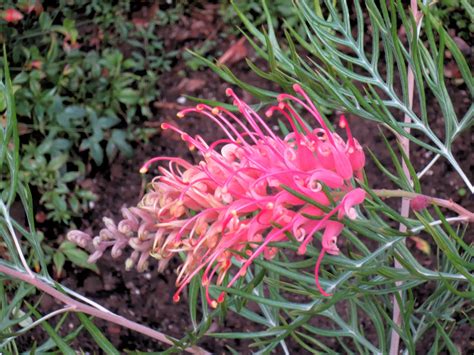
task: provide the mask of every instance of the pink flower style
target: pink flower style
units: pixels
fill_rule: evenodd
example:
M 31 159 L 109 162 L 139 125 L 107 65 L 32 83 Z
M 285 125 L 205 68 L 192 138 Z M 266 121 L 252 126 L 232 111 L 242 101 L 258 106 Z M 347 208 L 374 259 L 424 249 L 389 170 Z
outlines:
M 164 269 L 172 256 L 180 252 L 186 255 L 185 261 L 178 269 L 177 290 L 172 300 L 179 301 L 181 292 L 198 273 L 203 272 L 202 283 L 205 287 L 207 300 L 213 308 L 223 301 L 225 293 L 212 300 L 209 294 L 209 286 L 211 282 L 221 285 L 232 264 L 232 257 L 243 264 L 226 285 L 229 289 L 244 274 L 254 260 L 262 254 L 267 259 L 272 259 L 278 250 L 272 243 L 286 240 L 290 234 L 300 243 L 298 253 L 303 255 L 317 232 L 322 232 L 322 247 L 315 266 L 315 283 L 322 295 L 331 296 L 321 288 L 318 277 L 321 262 L 325 254 L 339 255 L 337 240 L 343 228 L 341 221 L 344 217 L 354 219 L 358 216 L 354 207 L 364 201 L 366 191 L 353 187 L 352 178 L 361 178 L 365 160 L 362 147 L 352 136 L 345 117 L 341 116 L 340 127 L 346 129 L 348 140 L 344 141 L 338 134 L 331 132 L 307 95 L 299 85 L 293 85 L 298 96 L 283 94 L 278 96 L 279 104 L 267 110 L 265 115 L 270 116 L 276 111 L 287 119 L 293 131 L 284 138 L 278 137 L 258 114 L 245 103 L 229 88 L 226 92 L 245 120 L 221 107 L 211 107 L 201 104 L 177 113 L 180 118 L 190 114 L 201 114 L 212 120 L 224 131 L 226 138 L 208 144 L 199 136 L 193 137 L 166 122 L 161 127 L 178 132 L 191 149 L 197 149 L 203 158 L 196 166 L 178 157 L 158 157 L 151 159 L 143 165 L 140 172 L 145 173 L 152 163 L 168 161 L 168 168 L 159 167 L 160 175 L 152 181 L 151 188 L 137 207 L 122 210 L 124 218 L 117 226 L 106 218 L 106 228 L 92 241 L 96 251 L 90 257 L 91 262 L 97 260 L 108 247 L 112 247 L 112 256 L 118 256 L 127 244 L 134 249 L 126 263 L 127 269 L 136 264 L 139 271 L 144 268 L 150 255 L 159 260 L 159 270 Z M 296 103 L 315 118 L 321 128 L 310 129 L 301 116 L 291 107 Z M 84 246 L 90 238 L 82 232 L 72 231 L 68 237 Z M 292 190 L 327 207 L 328 213 L 287 191 Z M 331 200 L 338 204 L 331 208 Z

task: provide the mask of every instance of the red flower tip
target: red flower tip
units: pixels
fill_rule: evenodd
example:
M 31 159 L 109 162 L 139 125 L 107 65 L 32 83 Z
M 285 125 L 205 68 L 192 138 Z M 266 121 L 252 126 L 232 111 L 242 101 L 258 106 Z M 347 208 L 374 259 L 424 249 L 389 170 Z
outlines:
M 179 294 L 176 293 L 173 297 L 173 302 L 177 303 L 178 302 L 180 301 L 180 297 Z
M 211 305 L 211 307 L 215 309 L 216 307 L 217 309 L 218 303 L 216 300 L 212 300 Z
M 410 201 L 410 205 L 413 210 L 416 211 L 420 211 L 424 209 L 428 206 L 429 202 L 428 198 L 424 196 L 420 195 L 418 195 Z
M 21 12 L 13 8 L 9 8 L 4 11 L 2 16 L 5 21 L 9 23 L 15 23 L 22 20 L 24 16 L 23 15 Z
M 223 291 L 219 296 L 217 300 L 218 303 L 223 303 L 225 298 L 225 294 Z
M 265 112 L 265 116 L 269 118 L 273 115 L 274 109 L 272 106 L 271 108 L 270 108 Z
M 301 244 L 298 249 L 297 252 L 298 255 L 302 255 L 306 254 L 307 246 L 306 244 Z
M 347 121 L 344 115 L 342 115 L 340 116 L 339 127 L 343 129 L 347 127 Z
M 303 91 L 302 90 L 302 89 L 300 85 L 296 83 L 293 85 L 293 88 L 296 93 L 297 92 Z
M 232 96 L 234 93 L 232 89 L 231 88 L 227 88 L 225 91 L 226 96 Z
M 166 123 L 162 123 L 161 125 L 161 129 L 165 130 L 170 128 L 170 125 Z
M 178 112 L 176 116 L 179 118 L 184 118 L 185 116 L 185 114 L 181 111 L 179 112 Z M 163 128 L 163 125 L 162 126 Z

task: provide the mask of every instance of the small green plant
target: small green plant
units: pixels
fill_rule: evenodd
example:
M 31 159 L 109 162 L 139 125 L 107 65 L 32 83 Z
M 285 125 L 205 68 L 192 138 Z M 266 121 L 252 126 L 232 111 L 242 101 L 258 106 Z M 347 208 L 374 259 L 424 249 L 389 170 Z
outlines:
M 0 349 L 1 353 L 16 354 L 24 351 L 28 353 L 39 353 L 58 352 L 64 354 L 76 354 L 70 343 L 82 332 L 87 332 L 94 340 L 98 347 L 108 354 L 119 354 L 119 352 L 93 322 L 92 317 L 99 318 L 146 334 L 171 346 L 178 340 L 117 315 L 65 286 L 60 284 L 51 276 L 49 264 L 54 266 L 56 279 L 60 277 L 66 260 L 97 272 L 97 267 L 86 262 L 87 253 L 79 249 L 73 244 L 67 241 L 62 242 L 57 249 L 51 247 L 42 233 L 37 230 L 33 206 L 33 200 L 29 187 L 21 178 L 23 169 L 20 159 L 20 142 L 14 94 L 6 59 L 4 55 L 4 76 L 0 83 L 0 92 L 5 102 L 3 114 L 5 119 L 0 126 L 0 287 Z M 19 337 L 26 334 L 36 327 L 41 327 L 49 338 L 43 341 L 34 341 L 22 348 L 17 342 Z M 39 306 L 45 293 L 64 305 L 49 313 L 42 315 Z M 12 217 L 11 206 L 15 203 L 22 207 L 26 221 L 26 227 Z M 72 317 L 81 324 L 72 330 L 64 327 L 66 321 L 73 321 Z M 186 349 L 191 352 L 197 352 L 203 349 L 195 347 Z M 57 316 L 55 323 L 50 321 Z
M 90 201 L 95 198 L 92 193 L 81 188 L 80 183 L 94 166 L 100 166 L 112 161 L 119 153 L 131 157 L 138 122 L 152 117 L 151 105 L 160 93 L 156 86 L 162 72 L 169 70 L 173 53 L 165 53 L 162 39 L 155 34 L 156 26 L 175 20 L 182 9 L 178 6 L 167 11 L 158 11 L 159 16 L 151 12 L 146 22 L 137 24 L 130 20 L 130 3 L 122 0 L 113 5 L 106 2 L 92 1 L 61 2 L 57 8 L 29 7 L 30 2 L 19 3 L 14 16 L 8 17 L 9 21 L 0 22 L 1 40 L 6 43 L 7 55 L 11 64 L 13 88 L 17 102 L 17 111 L 22 141 L 29 142 L 22 146 L 23 167 L 21 179 L 30 184 L 41 196 L 39 202 L 48 212 L 48 218 L 58 222 L 66 223 L 86 210 Z M 0 9 L 13 9 L 13 2 L 5 2 Z M 5 99 L 0 95 L 0 109 L 5 110 Z
M 434 7 L 434 12 L 440 20 L 446 27 L 454 29 L 456 33 L 456 35 L 462 38 L 466 41 L 471 41 L 474 36 L 474 8 L 471 1 L 466 0 L 439 0 Z
M 23 156 L 21 162 L 22 172 L 22 180 L 32 185 L 39 191 L 44 191 L 38 202 L 45 207 L 48 211 L 46 218 L 53 221 L 66 223 L 74 216 L 80 213 L 88 210 L 89 203 L 96 200 L 96 196 L 92 192 L 82 188 L 77 183 L 78 179 L 85 175 L 85 165 L 79 160 L 70 161 L 67 146 L 68 141 L 59 138 L 55 138 L 50 134 L 43 142 L 38 145 L 30 143 L 23 147 Z
M 51 247 L 51 241 L 45 241 L 44 233 L 38 231 L 36 237 L 44 252 L 44 258 L 42 261 L 48 266 L 53 266 L 55 279 L 61 279 L 64 274 L 64 268 L 66 261 L 67 261 L 78 267 L 89 269 L 97 273 L 100 273 L 97 265 L 88 263 L 89 254 L 79 248 L 74 244 L 68 241 L 64 241 L 57 247 Z M 40 258 L 35 255 L 32 262 L 33 268 L 37 272 L 41 271 L 41 265 Z

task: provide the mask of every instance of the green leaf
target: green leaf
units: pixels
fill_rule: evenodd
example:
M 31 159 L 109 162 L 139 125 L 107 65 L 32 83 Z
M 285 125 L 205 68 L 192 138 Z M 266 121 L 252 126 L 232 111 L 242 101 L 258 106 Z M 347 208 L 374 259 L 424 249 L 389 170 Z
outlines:
M 74 181 L 78 179 L 81 175 L 79 172 L 74 171 L 70 171 L 61 176 L 61 181 L 65 183 L 73 182 Z
M 113 354 L 120 355 L 120 353 L 112 344 L 94 324 L 86 315 L 81 313 L 76 313 L 79 319 L 89 333 L 93 338 L 99 347 L 103 350 L 105 354 Z
M 95 141 L 91 141 L 90 144 L 90 152 L 91 156 L 97 165 L 102 165 L 104 157 L 104 153 L 102 148 L 100 144 L 99 143 Z
M 128 105 L 134 105 L 138 103 L 139 99 L 139 91 L 128 88 L 126 88 L 121 90 L 116 94 L 116 98 L 122 103 Z
M 67 259 L 73 263 L 74 264 L 82 268 L 86 268 L 91 270 L 97 273 L 100 273 L 96 264 L 92 264 L 87 261 L 89 256 L 86 252 L 77 248 L 68 248 L 62 250 Z
M 133 153 L 133 149 L 129 143 L 127 141 L 125 131 L 116 129 L 112 131 L 111 141 L 117 146 L 121 153 L 128 157 L 131 157 Z
M 46 31 L 50 29 L 52 25 L 53 22 L 49 15 L 50 14 L 46 11 L 44 11 L 40 14 L 39 18 L 39 22 L 41 30 Z
M 72 128 L 72 121 L 75 120 L 81 120 L 87 117 L 87 111 L 84 107 L 75 105 L 73 105 L 65 108 L 63 112 L 59 113 L 56 118 L 59 125 L 66 129 L 71 128 Z
M 65 260 L 65 256 L 62 252 L 58 251 L 53 254 L 53 262 L 56 269 L 56 274 L 59 278 L 62 273 L 63 268 L 66 258 Z
M 61 154 L 61 155 L 54 157 L 48 164 L 47 169 L 51 171 L 56 171 L 63 167 L 68 160 L 68 158 L 69 158 L 67 154 Z
M 54 329 L 55 328 L 51 327 L 47 321 L 44 321 L 40 324 L 43 328 L 58 347 L 62 354 L 71 355 L 75 355 L 76 353 L 64 340 L 63 336 L 59 335 Z M 41 318 L 41 314 L 33 307 L 29 305 L 28 305 L 31 311 L 37 318 Z
M 99 117 L 98 123 L 101 128 L 106 129 L 110 128 L 120 123 L 120 119 L 116 117 L 101 117 L 100 119 Z

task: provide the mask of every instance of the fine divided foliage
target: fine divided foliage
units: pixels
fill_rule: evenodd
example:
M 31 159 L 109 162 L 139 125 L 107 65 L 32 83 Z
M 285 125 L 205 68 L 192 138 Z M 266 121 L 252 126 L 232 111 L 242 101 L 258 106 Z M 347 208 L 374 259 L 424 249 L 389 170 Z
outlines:
M 276 23 L 269 12 L 265 2 L 262 3 L 266 13 L 267 25 L 263 29 L 254 25 L 238 7 L 234 6 L 244 25 L 243 33 L 258 55 L 268 61 L 268 71 L 262 70 L 248 59 L 248 66 L 257 74 L 267 80 L 275 82 L 286 92 L 290 92 L 292 84 L 297 83 L 307 90 L 312 100 L 320 106 L 335 110 L 341 110 L 382 124 L 415 143 L 435 153 L 435 158 L 444 157 L 460 175 L 472 193 L 474 189 L 472 183 L 452 153 L 452 147 L 459 135 L 474 124 L 474 108 L 473 104 L 458 117 L 451 98 L 457 93 L 448 91 L 444 72 L 446 51 L 450 52 L 459 70 L 462 79 L 470 94 L 474 95 L 474 82 L 468 63 L 452 38 L 432 12 L 435 5 L 425 2 L 421 5 L 421 16 L 415 19 L 400 0 L 387 2 L 371 0 L 363 2 L 356 0 L 351 9 L 346 1 L 324 1 L 326 7 L 312 6 L 309 1 L 294 1 L 295 11 L 299 19 L 297 23 L 288 23 L 283 19 L 285 40 L 279 39 L 275 31 Z M 277 94 L 243 82 L 233 75 L 230 69 L 202 57 L 200 58 L 225 80 L 251 93 L 264 102 L 273 101 Z M 445 130 L 443 134 L 434 132 L 433 124 L 441 118 L 430 116 L 429 106 L 439 106 Z M 408 67 L 412 68 L 415 81 L 415 101 L 420 105 L 416 111 L 409 100 Z M 403 116 L 411 118 L 409 123 L 404 123 Z M 399 28 L 404 28 L 405 35 L 400 36 Z M 405 128 L 411 128 L 410 134 Z

